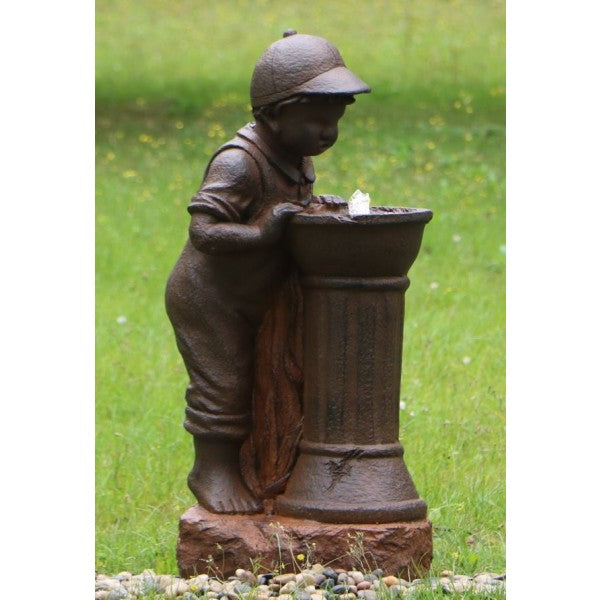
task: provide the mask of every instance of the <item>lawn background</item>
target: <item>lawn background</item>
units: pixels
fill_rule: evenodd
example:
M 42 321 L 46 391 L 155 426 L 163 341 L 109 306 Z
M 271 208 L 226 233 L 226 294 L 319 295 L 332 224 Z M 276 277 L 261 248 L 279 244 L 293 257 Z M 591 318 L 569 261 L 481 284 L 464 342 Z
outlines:
M 434 210 L 434 221 L 427 227 L 421 253 L 411 271 L 407 305 L 400 436 L 406 448 L 406 460 L 421 496 L 428 502 L 434 527 L 434 572 L 446 568 L 468 573 L 504 570 L 504 266 L 505 260 L 504 3 L 463 1 L 345 3 L 337 1 L 296 5 L 280 2 L 97 2 L 96 20 L 96 569 L 109 573 L 147 568 L 176 573 L 174 553 L 178 516 L 194 501 L 184 482 L 191 463 L 191 437 L 181 429 L 185 376 L 162 304 L 163 287 L 185 239 L 187 224 L 186 203 L 199 185 L 204 166 L 214 150 L 250 118 L 246 91 L 253 66 L 263 49 L 289 27 L 326 37 L 337 45 L 348 65 L 373 87 L 373 94 L 359 97 L 341 122 L 340 140 L 332 150 L 315 160 L 318 192 L 348 196 L 358 187 L 370 192 L 375 204 L 423 206 Z

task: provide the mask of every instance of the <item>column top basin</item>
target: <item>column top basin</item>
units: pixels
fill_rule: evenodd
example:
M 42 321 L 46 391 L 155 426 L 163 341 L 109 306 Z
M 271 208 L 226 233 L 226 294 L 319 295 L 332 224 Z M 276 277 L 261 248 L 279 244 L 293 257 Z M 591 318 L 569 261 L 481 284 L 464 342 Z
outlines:
M 324 210 L 319 206 L 317 210 L 300 213 L 291 218 L 287 233 L 288 242 L 294 260 L 303 274 L 336 277 L 392 277 L 405 276 L 418 254 L 425 225 L 433 218 L 432 210 L 417 208 L 385 207 L 373 207 L 370 214 L 351 217 L 345 207 L 340 210 Z

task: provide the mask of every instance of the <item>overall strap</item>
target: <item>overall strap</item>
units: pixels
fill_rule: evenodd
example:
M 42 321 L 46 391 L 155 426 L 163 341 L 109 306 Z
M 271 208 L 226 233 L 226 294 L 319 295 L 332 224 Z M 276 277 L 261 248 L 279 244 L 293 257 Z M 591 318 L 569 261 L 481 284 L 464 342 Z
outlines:
M 238 136 L 223 145 L 215 152 L 205 169 L 203 180 L 205 180 L 211 165 L 217 156 L 228 149 L 240 149 L 246 152 L 253 160 L 257 166 L 260 174 L 262 190 L 266 189 L 265 175 L 266 159 L 260 150 L 253 144 L 247 140 Z

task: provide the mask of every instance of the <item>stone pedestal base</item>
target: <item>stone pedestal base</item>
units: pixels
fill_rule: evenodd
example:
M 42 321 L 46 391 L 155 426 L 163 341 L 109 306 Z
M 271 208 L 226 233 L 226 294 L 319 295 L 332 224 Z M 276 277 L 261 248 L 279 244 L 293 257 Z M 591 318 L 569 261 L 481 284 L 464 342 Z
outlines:
M 180 519 L 177 559 L 180 575 L 186 577 L 209 572 L 225 577 L 232 576 L 237 568 L 252 568 L 251 559 L 265 573 L 284 562 L 286 571 L 294 571 L 294 565 L 299 562 L 296 556 L 302 554 L 312 560 L 336 568 L 380 568 L 387 574 L 400 575 L 406 579 L 417 577 L 429 568 L 432 558 L 432 526 L 427 519 L 413 521 L 376 524 L 332 524 L 275 515 L 217 515 L 195 505 L 185 512 Z

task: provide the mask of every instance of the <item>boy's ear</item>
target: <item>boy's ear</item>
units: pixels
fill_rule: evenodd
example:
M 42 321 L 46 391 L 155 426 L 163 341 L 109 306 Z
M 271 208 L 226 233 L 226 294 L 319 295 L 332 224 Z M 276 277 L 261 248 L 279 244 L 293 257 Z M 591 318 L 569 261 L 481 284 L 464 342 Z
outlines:
M 262 114 L 262 118 L 271 131 L 276 134 L 280 132 L 280 126 L 278 117 L 280 112 L 280 107 L 276 106 Z

